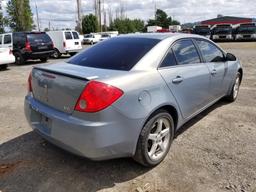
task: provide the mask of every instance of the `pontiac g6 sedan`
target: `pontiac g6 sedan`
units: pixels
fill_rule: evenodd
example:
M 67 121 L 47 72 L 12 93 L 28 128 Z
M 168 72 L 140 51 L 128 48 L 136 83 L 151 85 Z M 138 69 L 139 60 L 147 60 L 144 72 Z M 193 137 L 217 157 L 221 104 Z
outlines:
M 146 166 L 154 166 L 158 164 L 164 159 L 168 152 L 176 131 L 186 122 L 222 98 L 232 101 L 236 100 L 243 75 L 242 67 L 234 55 L 227 53 L 210 40 L 201 36 L 182 34 L 167 34 L 141 34 L 120 36 L 107 40 L 92 47 L 71 58 L 68 62 L 49 65 L 43 65 L 34 67 L 28 79 L 28 94 L 25 99 L 25 113 L 28 121 L 33 129 L 49 141 L 75 154 L 95 160 L 101 160 L 124 157 L 132 157 L 140 163 Z

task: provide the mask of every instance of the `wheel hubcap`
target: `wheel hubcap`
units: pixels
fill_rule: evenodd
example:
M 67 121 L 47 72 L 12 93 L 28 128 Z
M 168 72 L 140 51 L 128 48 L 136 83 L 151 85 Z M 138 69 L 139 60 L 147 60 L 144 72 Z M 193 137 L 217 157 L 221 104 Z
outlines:
M 237 97 L 239 90 L 240 83 L 240 79 L 241 78 L 237 77 L 235 83 L 233 90 L 233 98 L 235 99 Z
M 166 152 L 168 148 L 170 140 L 170 125 L 171 127 L 170 121 L 166 118 L 160 117 L 162 118 L 157 119 L 153 125 L 149 134 L 147 143 L 148 155 L 151 160 L 156 161 L 162 158 L 163 156 Z

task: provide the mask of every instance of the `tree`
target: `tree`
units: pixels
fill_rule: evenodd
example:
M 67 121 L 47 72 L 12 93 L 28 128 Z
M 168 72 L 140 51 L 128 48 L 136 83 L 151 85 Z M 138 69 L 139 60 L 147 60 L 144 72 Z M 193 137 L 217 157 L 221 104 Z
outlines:
M 126 19 L 116 18 L 110 25 L 109 30 L 111 30 L 120 31 L 118 32 L 122 34 L 138 32 L 142 32 L 144 28 L 144 21 L 140 20 L 141 19 L 136 19 L 132 20 L 127 18 Z
M 157 9 L 156 14 L 156 19 L 152 19 L 148 20 L 148 22 L 147 26 L 160 26 L 164 28 L 169 28 L 170 25 L 178 25 L 181 23 L 178 21 L 174 20 L 173 21 L 171 17 L 168 17 L 167 13 L 160 9 Z
M 2 13 L 0 11 L 0 33 L 4 33 L 4 18 Z
M 14 31 L 31 31 L 33 28 L 33 15 L 30 7 L 29 0 L 9 0 L 7 4 L 7 11 L 8 17 L 7 15 L 8 23 L 9 27 Z
M 82 32 L 85 34 L 96 32 L 98 31 L 98 22 L 96 16 L 95 16 L 92 14 L 88 15 L 87 15 L 83 17 L 82 22 Z
M 48 28 L 46 28 L 45 27 L 44 32 L 47 32 L 51 30 Z

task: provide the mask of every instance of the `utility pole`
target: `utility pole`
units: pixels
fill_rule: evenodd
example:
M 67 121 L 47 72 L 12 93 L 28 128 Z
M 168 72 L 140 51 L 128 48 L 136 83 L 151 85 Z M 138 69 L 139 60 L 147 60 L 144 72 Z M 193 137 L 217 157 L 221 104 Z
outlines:
M 101 4 L 101 0 L 98 0 L 98 5 L 99 9 L 98 7 L 99 13 L 99 22 L 100 28 L 100 32 L 102 32 L 102 15 Z
M 81 8 L 81 0 L 77 0 L 77 13 L 78 19 L 77 24 L 79 29 L 79 33 L 80 31 L 81 33 L 82 25 L 81 19 L 82 21 L 81 17 L 82 15 L 81 11 L 82 13 Z
M 40 31 L 40 25 L 39 18 L 37 5 L 35 0 L 36 15 L 37 19 L 37 23 L 38 31 Z

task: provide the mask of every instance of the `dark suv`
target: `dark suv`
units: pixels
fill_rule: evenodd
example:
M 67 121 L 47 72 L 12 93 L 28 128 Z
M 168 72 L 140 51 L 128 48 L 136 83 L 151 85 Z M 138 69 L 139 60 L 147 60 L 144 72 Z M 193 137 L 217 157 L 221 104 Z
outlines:
M 54 47 L 53 43 L 50 37 L 44 32 L 14 32 L 13 35 L 13 53 L 15 57 L 15 60 L 16 64 L 23 64 L 26 60 L 33 59 L 39 59 L 43 62 L 46 62 L 50 55 L 53 53 Z

